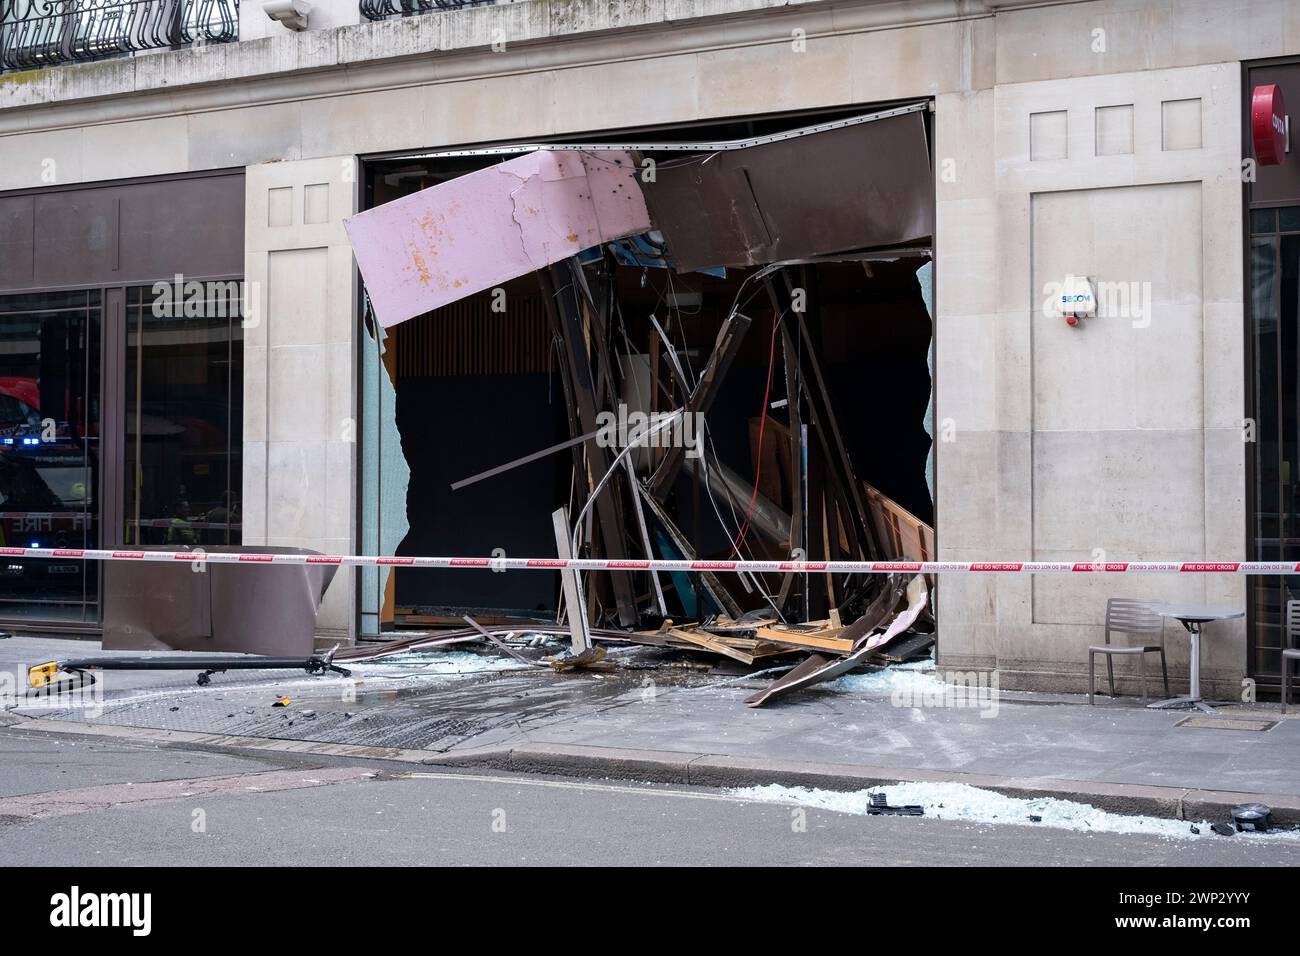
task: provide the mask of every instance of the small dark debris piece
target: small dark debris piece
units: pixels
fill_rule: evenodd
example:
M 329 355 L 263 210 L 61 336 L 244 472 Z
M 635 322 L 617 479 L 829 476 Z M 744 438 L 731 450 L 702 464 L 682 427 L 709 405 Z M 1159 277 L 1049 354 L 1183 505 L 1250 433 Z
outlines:
M 1200 835 L 1202 830 L 1194 824 L 1192 824 L 1190 828 L 1192 833 L 1196 835 Z
M 1247 803 L 1233 807 L 1231 814 L 1236 831 L 1266 832 L 1269 828 L 1271 813 L 1271 808 L 1261 803 Z
M 1031 822 L 1038 823 L 1042 821 L 1042 817 L 1039 815 L 1030 814 L 1028 818 Z
M 171 706 L 168 711 L 174 712 L 179 711 L 180 707 L 178 706 Z
M 869 796 L 868 815 L 893 815 L 922 816 L 924 811 L 921 805 L 910 805 L 892 806 L 888 804 L 886 795 L 882 793 L 876 793 Z
M 1215 823 L 1211 825 L 1211 830 L 1215 833 L 1222 836 L 1231 836 L 1235 835 L 1236 831 L 1234 827 L 1227 824 L 1219 823 Z

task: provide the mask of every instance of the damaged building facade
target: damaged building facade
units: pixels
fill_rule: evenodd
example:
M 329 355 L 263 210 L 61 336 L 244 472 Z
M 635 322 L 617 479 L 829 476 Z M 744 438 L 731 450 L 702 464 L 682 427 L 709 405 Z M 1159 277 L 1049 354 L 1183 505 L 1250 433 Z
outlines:
M 24 2 L 4 5 L 0 26 L 0 401 L 6 411 L 0 510 L 7 543 L 285 547 L 394 557 L 384 569 L 340 568 L 324 597 L 317 634 L 354 642 L 458 621 L 554 621 L 566 593 L 558 573 L 403 568 L 403 555 L 556 556 L 560 520 L 575 552 L 613 558 L 920 559 L 967 561 L 1290 560 L 1295 434 L 1300 158 L 1256 156 L 1250 103 L 1262 85 L 1300 104 L 1300 13 L 1288 1 L 876 2 L 869 0 L 446 4 L 328 0 L 274 19 L 260 3 L 217 1 L 154 42 L 36 29 Z M 928 602 L 941 668 L 998 671 L 1002 687 L 1082 690 L 1109 596 L 1245 605 L 1249 619 L 1208 628 L 1201 679 L 1216 697 L 1237 697 L 1243 678 L 1277 682 L 1286 581 L 1236 576 L 941 575 Z M 713 641 L 735 628 L 729 651 L 756 656 L 766 636 L 842 654 L 845 627 L 903 596 L 906 578 L 632 572 L 584 575 L 580 601 L 592 628 L 662 632 L 667 642 Z M 69 632 L 101 626 L 99 566 L 70 560 L 33 574 L 18 560 L 0 586 L 0 621 Z M 1078 319 L 1061 301 L 1083 277 L 1097 313 Z M 666 439 L 627 451 L 627 433 L 659 426 Z M 1173 640 L 1170 674 L 1185 673 L 1186 644 Z M 591 231 L 556 224 L 587 209 Z M 711 617 L 713 631 L 671 630 Z

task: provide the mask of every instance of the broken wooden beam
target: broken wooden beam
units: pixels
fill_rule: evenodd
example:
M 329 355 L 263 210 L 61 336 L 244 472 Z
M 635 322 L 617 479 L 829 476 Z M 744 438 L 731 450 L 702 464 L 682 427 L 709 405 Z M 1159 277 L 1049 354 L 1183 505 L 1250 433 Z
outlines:
M 571 393 L 577 421 L 573 434 L 600 432 L 596 403 L 596 384 L 581 325 L 581 310 L 574 275 L 562 265 L 538 272 L 548 315 L 561 342 L 570 378 Z M 609 558 L 622 559 L 628 557 L 625 545 L 623 516 L 620 505 L 618 476 L 616 474 L 594 504 L 604 549 Z M 587 468 L 578 474 L 584 474 L 589 488 L 593 490 L 612 465 L 611 450 L 603 446 L 597 436 L 585 443 Z M 619 623 L 629 627 L 636 625 L 638 617 L 630 580 L 625 574 L 609 575 L 617 607 Z

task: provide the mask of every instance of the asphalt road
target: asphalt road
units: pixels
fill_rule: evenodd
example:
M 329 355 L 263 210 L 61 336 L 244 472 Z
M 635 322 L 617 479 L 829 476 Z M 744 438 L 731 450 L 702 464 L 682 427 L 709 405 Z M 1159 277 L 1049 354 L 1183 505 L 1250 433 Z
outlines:
M 38 735 L 13 728 L 0 730 L 0 860 L 6 865 L 347 865 L 392 864 L 492 865 L 507 864 L 746 865 L 935 864 L 958 865 L 1300 865 L 1300 843 L 1271 843 L 1234 838 L 1188 841 L 1142 836 L 1076 833 L 1026 825 L 989 826 L 919 818 L 865 817 L 813 809 L 797 814 L 790 806 L 742 801 L 729 793 L 699 789 L 442 771 L 410 774 L 395 766 L 268 755 L 245 756 Z

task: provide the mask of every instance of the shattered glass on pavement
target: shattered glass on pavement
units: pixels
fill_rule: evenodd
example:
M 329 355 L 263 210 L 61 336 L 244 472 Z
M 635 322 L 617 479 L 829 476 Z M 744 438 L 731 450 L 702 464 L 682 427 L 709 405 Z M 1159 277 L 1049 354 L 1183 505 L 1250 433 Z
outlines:
M 464 651 L 408 652 L 369 662 L 347 664 L 352 676 L 315 676 L 283 671 L 248 671 L 214 674 L 210 686 L 198 687 L 191 672 L 172 673 L 145 689 L 113 690 L 118 671 L 98 673 L 107 697 L 96 715 L 77 708 L 18 707 L 14 713 L 41 718 L 204 733 L 440 751 L 459 746 L 495 743 L 533 727 L 640 700 L 646 669 L 652 669 L 657 686 L 703 686 L 717 678 L 699 667 L 663 666 L 668 655 L 653 648 L 615 648 L 610 654 L 624 665 L 605 673 L 567 674 L 527 667 L 508 657 Z M 271 706 L 280 697 L 289 697 L 288 707 Z

